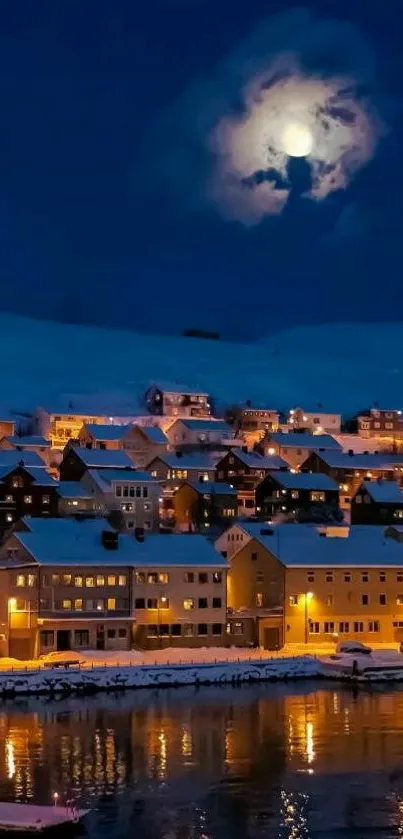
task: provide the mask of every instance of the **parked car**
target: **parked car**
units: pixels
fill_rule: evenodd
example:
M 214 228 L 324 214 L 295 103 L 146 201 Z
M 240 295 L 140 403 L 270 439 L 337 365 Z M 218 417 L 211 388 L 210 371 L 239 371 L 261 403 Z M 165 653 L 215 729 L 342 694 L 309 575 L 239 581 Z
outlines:
M 352 640 L 348 641 L 339 641 L 336 647 L 336 652 L 338 653 L 357 654 L 368 655 L 372 653 L 372 649 L 361 642 Z

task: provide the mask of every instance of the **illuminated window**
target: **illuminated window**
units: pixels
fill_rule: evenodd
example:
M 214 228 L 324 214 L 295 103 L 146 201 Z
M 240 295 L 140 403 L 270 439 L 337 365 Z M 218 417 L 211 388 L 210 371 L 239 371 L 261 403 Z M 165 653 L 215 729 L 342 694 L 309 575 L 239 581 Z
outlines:
M 397 605 L 402 606 L 403 604 L 403 594 L 398 594 L 396 598 L 396 601 Z
M 60 583 L 60 575 L 58 574 L 52 574 L 51 581 L 52 581 L 52 585 L 59 585 Z
M 112 586 L 116 585 L 116 577 L 113 575 L 108 575 L 107 580 L 107 584 L 108 586 Z
M 158 574 L 154 572 L 153 573 L 149 573 L 147 576 L 147 580 L 148 584 L 156 584 L 158 581 Z
M 50 495 L 46 494 L 44 495 L 42 495 L 42 504 L 45 505 L 49 505 L 50 503 Z
M 85 582 L 86 587 L 94 587 L 95 583 L 93 575 L 89 577 L 86 577 Z
M 119 575 L 118 580 L 118 585 L 121 586 L 126 586 L 127 584 L 127 579 L 126 575 Z
M 36 581 L 36 576 L 33 574 L 28 574 L 28 585 L 29 587 L 33 587 L 35 585 Z
M 212 576 L 213 582 L 214 583 L 221 583 L 222 581 L 222 572 L 214 572 Z
M 32 504 L 32 495 L 24 495 L 24 503 L 27 504 Z
M 145 573 L 143 572 L 136 572 L 135 575 L 135 580 L 136 584 L 144 584 L 145 582 Z
M 105 585 L 105 577 L 102 575 L 97 575 L 96 580 L 96 585 L 100 587 Z
M 298 604 L 298 595 L 294 594 L 289 596 L 289 605 L 292 606 L 297 606 Z
M 81 576 L 76 576 L 74 581 L 74 585 L 77 587 L 82 587 L 83 585 L 83 577 Z
M 81 611 L 83 608 L 83 600 L 81 599 L 75 599 L 74 602 L 74 609 L 77 611 Z
M 311 501 L 314 502 L 324 502 L 325 500 L 325 492 L 317 491 L 312 491 L 310 494 Z
M 6 495 L 5 498 L 5 502 L 8 503 L 13 503 L 14 499 L 13 495 Z
M 183 600 L 183 608 L 186 610 L 190 610 L 194 609 L 194 599 L 192 598 L 187 598 Z
M 103 599 L 98 599 L 96 602 L 96 610 L 99 611 L 103 611 L 105 607 L 105 603 Z
M 291 493 L 291 498 L 294 499 L 298 499 L 299 497 L 299 491 L 297 490 L 292 490 Z
M 107 609 L 110 610 L 115 610 L 116 608 L 116 599 L 114 598 L 108 598 L 107 603 Z
M 68 610 L 72 608 L 72 603 L 71 599 L 63 599 L 62 602 L 62 608 Z
M 167 584 L 169 580 L 168 574 L 166 573 L 159 573 L 158 576 L 158 582 L 162 584 Z
M 64 574 L 63 573 L 62 578 L 63 585 L 71 585 L 71 581 L 72 579 L 71 574 Z
M 262 592 L 257 592 L 256 595 L 256 606 L 258 607 L 262 607 L 263 605 L 263 600 L 264 600 Z
M 16 578 L 16 586 L 20 587 L 24 587 L 26 583 L 25 582 L 25 575 L 21 574 L 18 574 Z

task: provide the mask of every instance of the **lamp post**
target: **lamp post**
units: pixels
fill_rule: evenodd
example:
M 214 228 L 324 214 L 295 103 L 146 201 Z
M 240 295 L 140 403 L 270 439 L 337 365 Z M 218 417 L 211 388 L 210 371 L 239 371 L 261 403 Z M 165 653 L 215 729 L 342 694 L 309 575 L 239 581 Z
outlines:
M 10 657 L 10 641 L 11 619 L 11 613 L 15 611 L 17 603 L 16 598 L 12 597 L 8 599 L 7 610 L 7 635 L 8 653 L 8 657 Z
M 308 605 L 309 601 L 313 598 L 313 593 L 309 591 L 305 593 L 304 598 L 305 620 L 304 619 L 305 629 L 305 645 L 309 644 L 308 643 L 309 618 L 308 611 Z

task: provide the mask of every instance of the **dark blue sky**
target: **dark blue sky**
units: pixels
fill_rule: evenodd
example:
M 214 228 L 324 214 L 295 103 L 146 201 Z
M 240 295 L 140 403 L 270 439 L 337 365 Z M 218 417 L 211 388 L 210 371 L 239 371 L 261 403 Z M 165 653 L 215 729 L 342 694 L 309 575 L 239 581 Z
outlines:
M 70 321 L 120 325 L 136 329 L 176 332 L 187 326 L 214 327 L 231 336 L 254 337 L 284 326 L 341 319 L 353 320 L 400 319 L 403 171 L 402 54 L 403 8 L 401 0 L 380 3 L 322 0 L 303 5 L 325 17 L 352 22 L 371 46 L 376 64 L 376 102 L 390 128 L 371 163 L 360 171 L 348 189 L 319 204 L 301 201 L 280 216 L 251 228 L 223 221 L 210 205 L 182 201 L 158 173 L 160 145 L 149 141 L 160 119 L 193 83 L 210 76 L 215 66 L 270 14 L 292 8 L 285 3 L 256 0 L 156 0 L 146 3 L 129 0 L 23 0 L 3 6 L 0 40 L 0 112 L 2 309 Z M 192 196 L 192 182 L 178 159 L 178 179 Z

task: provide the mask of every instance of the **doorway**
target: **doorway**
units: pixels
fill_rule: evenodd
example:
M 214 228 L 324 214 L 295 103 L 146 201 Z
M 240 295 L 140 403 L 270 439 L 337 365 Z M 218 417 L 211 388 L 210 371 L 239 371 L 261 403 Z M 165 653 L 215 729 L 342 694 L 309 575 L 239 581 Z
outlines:
M 57 630 L 57 651 L 66 651 L 71 649 L 70 641 L 70 630 Z
M 104 625 L 97 625 L 96 632 L 96 649 L 99 650 L 105 650 L 105 629 Z

